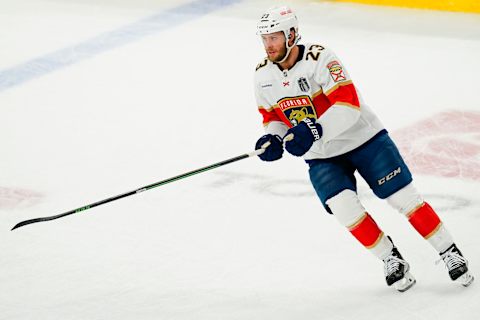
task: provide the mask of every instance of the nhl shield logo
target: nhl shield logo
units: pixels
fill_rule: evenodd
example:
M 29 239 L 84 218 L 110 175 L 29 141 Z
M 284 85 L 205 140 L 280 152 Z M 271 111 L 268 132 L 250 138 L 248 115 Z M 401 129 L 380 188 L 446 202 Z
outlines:
M 310 88 L 309 84 L 306 78 L 302 77 L 300 79 L 299 77 L 298 84 L 299 86 L 301 91 L 303 92 L 307 92 L 311 89 Z

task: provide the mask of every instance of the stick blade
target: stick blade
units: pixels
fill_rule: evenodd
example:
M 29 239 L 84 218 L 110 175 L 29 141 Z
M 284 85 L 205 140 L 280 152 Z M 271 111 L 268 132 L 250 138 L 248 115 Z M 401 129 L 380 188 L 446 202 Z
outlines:
M 31 219 L 20 222 L 15 225 L 11 230 L 12 231 L 23 226 L 39 222 L 46 221 L 48 221 L 43 218 L 34 218 L 36 219 Z
M 78 211 L 73 210 L 71 211 L 53 216 L 37 218 L 22 221 L 16 224 L 11 230 L 12 231 L 23 226 L 35 223 L 41 222 L 54 220 L 62 217 L 76 213 Z

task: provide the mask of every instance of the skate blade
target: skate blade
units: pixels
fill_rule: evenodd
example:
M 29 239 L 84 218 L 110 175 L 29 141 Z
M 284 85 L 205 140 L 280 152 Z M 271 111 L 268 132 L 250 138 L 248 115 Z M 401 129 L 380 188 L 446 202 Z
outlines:
M 468 272 L 467 272 L 457 279 L 456 281 L 460 283 L 465 287 L 467 287 L 474 281 L 474 277 Z
M 411 288 L 416 282 L 416 280 L 408 271 L 404 276 L 403 278 L 396 282 L 394 284 L 395 289 L 399 291 L 400 292 L 404 292 Z

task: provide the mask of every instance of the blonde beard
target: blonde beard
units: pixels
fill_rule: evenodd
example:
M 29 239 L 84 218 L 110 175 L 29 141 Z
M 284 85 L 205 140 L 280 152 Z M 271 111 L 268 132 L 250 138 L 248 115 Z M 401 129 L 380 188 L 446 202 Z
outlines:
M 287 49 L 285 45 L 282 49 L 282 51 L 278 57 L 273 59 L 268 56 L 268 53 L 267 55 L 268 59 L 272 62 L 277 63 L 283 60 L 287 54 Z

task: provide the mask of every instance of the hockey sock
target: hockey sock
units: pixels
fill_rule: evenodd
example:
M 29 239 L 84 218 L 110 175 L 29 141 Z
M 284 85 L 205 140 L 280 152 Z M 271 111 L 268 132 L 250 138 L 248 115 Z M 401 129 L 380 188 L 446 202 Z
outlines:
M 453 240 L 449 232 L 445 228 L 439 217 L 433 209 L 428 203 L 425 202 L 407 215 L 408 220 L 421 236 L 425 238 L 438 252 L 442 252 L 452 244 L 453 244 Z
M 349 230 L 354 237 L 363 245 L 376 256 L 380 259 L 384 259 L 389 254 L 393 247 L 392 243 L 386 238 L 384 234 L 370 215 L 366 211 L 363 216 L 354 224 L 348 227 Z

